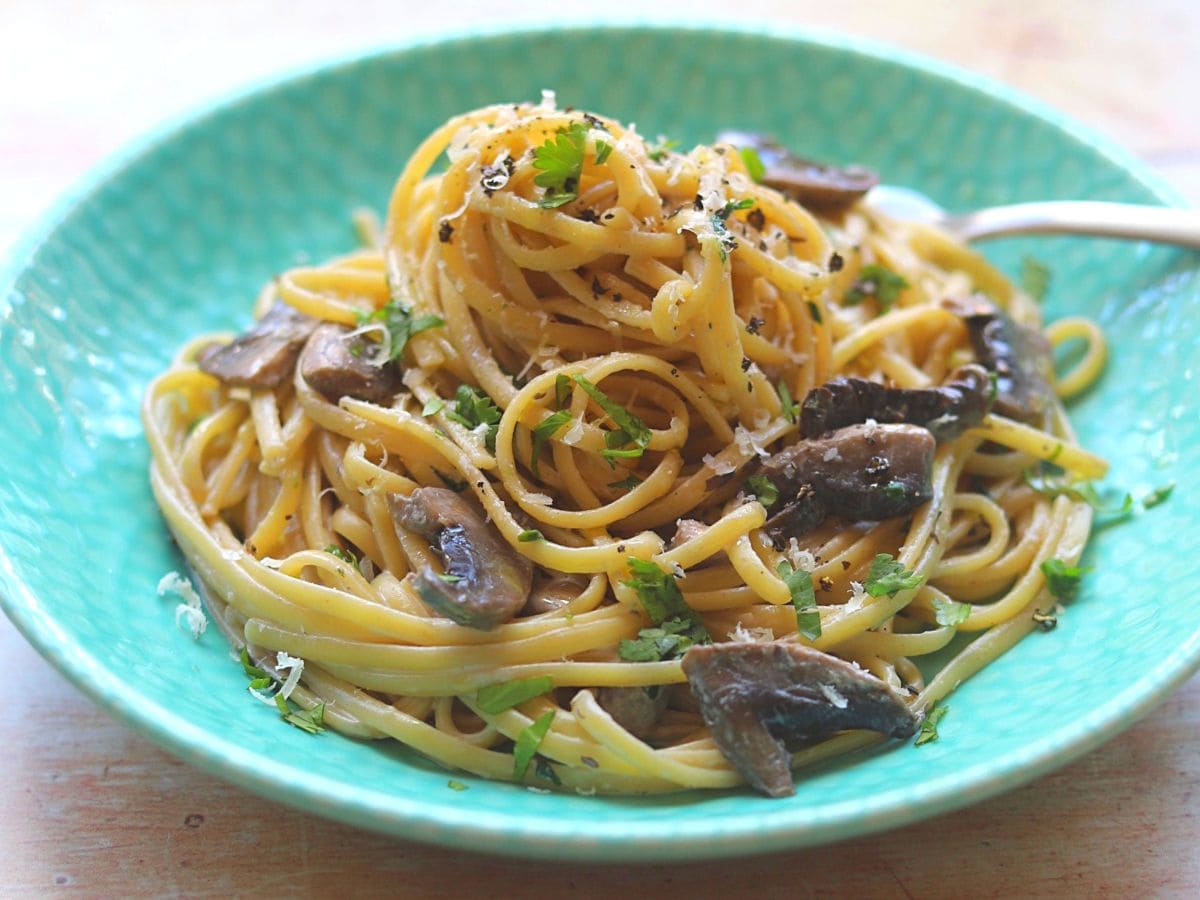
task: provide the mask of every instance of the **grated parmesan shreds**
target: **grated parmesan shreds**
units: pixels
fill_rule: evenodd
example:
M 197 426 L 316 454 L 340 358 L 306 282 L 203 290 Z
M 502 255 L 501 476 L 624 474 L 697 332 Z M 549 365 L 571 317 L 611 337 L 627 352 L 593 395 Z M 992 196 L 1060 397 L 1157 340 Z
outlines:
M 845 709 L 848 705 L 848 701 L 846 697 L 839 692 L 835 686 L 826 684 L 820 684 L 819 687 L 823 694 L 833 706 L 839 709 Z
M 837 447 L 832 446 L 827 449 L 823 455 L 823 461 L 829 462 L 836 461 L 841 459 L 841 454 Z
M 711 454 L 705 454 L 702 459 L 703 464 L 713 471 L 716 475 L 721 476 L 731 474 L 737 470 L 737 466 L 725 459 Z
M 732 641 L 742 643 L 748 643 L 769 642 L 774 640 L 775 636 L 772 629 L 764 627 L 746 627 L 739 621 L 729 636 Z
M 770 455 L 768 451 L 755 439 L 755 435 L 740 424 L 735 428 L 734 435 L 735 444 L 742 452 L 745 458 L 750 458 L 755 454 L 765 457 Z
M 585 429 L 582 420 L 573 418 L 571 426 L 563 436 L 562 441 L 567 444 L 572 446 L 577 445 L 580 440 L 584 437 Z
M 304 666 L 304 660 L 300 658 L 291 656 L 283 651 L 277 651 L 276 667 L 280 672 L 287 671 L 287 676 L 280 688 L 279 693 L 285 700 L 290 699 L 291 694 L 300 681 Z
M 184 628 L 189 631 L 194 639 L 198 639 L 206 631 L 208 620 L 202 608 L 201 600 L 191 582 L 172 570 L 162 577 L 157 586 L 157 596 L 164 597 L 169 593 L 173 593 L 184 600 L 175 607 L 175 620 L 177 627 Z
M 817 568 L 817 563 L 814 555 L 811 551 L 801 548 L 798 541 L 795 537 L 791 537 L 785 553 L 789 561 L 795 569 L 811 572 Z

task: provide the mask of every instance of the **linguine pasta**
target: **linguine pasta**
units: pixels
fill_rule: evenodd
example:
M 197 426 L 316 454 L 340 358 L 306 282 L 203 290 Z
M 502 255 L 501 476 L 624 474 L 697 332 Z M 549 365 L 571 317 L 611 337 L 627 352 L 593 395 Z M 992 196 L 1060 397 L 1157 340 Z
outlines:
M 484 108 L 450 120 L 419 145 L 395 186 L 378 244 L 319 266 L 291 269 L 266 287 L 256 306 L 260 318 L 279 302 L 314 320 L 342 324 L 360 353 L 401 379 L 388 399 L 331 398 L 307 381 L 299 364 L 274 388 L 231 384 L 198 364 L 229 336 L 198 337 L 149 388 L 144 403 L 153 488 L 170 530 L 207 588 L 221 624 L 261 662 L 282 652 L 305 663 L 289 700 L 353 737 L 394 739 L 455 770 L 586 792 L 646 792 L 735 786 L 745 779 L 713 739 L 669 635 L 660 637 L 629 560 L 653 562 L 713 642 L 796 641 L 854 663 L 897 691 L 918 717 L 1053 613 L 1042 562 L 1079 560 L 1092 510 L 1069 494 L 1032 487 L 1025 473 L 1047 461 L 1077 480 L 1103 476 L 1105 463 L 1076 444 L 1057 399 L 1033 422 L 991 412 L 935 449 L 926 500 L 901 516 L 859 522 L 833 511 L 812 528 L 781 540 L 763 527 L 781 502 L 746 485 L 770 456 L 800 441 L 799 402 L 835 376 L 853 376 L 902 388 L 934 389 L 976 356 L 965 319 L 952 304 L 982 295 L 1016 322 L 1039 329 L 1039 309 L 976 253 L 927 227 L 891 221 L 862 202 L 819 214 L 756 179 L 753 161 L 728 144 L 674 152 L 650 145 L 630 127 L 545 103 Z M 422 487 L 455 490 L 530 574 L 529 598 L 515 616 L 480 627 L 460 623 L 428 602 L 434 577 L 459 581 L 431 534 L 404 525 L 396 505 Z M 1072 319 L 1047 331 L 1052 342 L 1083 338 L 1090 350 L 1055 387 L 1064 397 L 1085 388 L 1103 365 L 1103 340 L 1093 325 Z M 665 691 L 668 700 L 648 727 L 630 730 L 604 699 L 606 689 Z M 797 766 L 866 745 L 880 736 L 854 728 L 803 747 L 791 760 Z M 885 553 L 911 579 L 892 593 L 867 591 L 873 564 Z M 920 665 L 961 633 L 977 636 L 936 672 Z M 795 572 L 809 576 L 815 604 L 797 603 Z M 496 687 L 515 684 L 515 704 L 496 701 Z

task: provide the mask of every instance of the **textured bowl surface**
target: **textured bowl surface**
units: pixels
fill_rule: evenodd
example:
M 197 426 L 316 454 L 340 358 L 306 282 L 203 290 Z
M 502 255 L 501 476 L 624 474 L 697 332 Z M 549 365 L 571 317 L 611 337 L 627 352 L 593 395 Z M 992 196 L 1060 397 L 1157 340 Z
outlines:
M 147 140 L 95 174 L 20 244 L 0 279 L 0 442 L 0 592 L 8 615 L 45 656 L 100 704 L 179 756 L 255 791 L 318 813 L 407 837 L 504 853 L 613 860 L 712 857 L 795 847 L 901 824 L 992 795 L 1064 763 L 1131 723 L 1192 672 L 1200 659 L 1200 608 L 1186 592 L 1197 525 L 1194 473 L 1200 463 L 1194 348 L 1200 345 L 1200 263 L 1194 255 L 1139 244 L 1059 238 L 992 243 L 988 255 L 1014 275 L 1024 253 L 1034 253 L 1054 270 L 1046 315 L 1085 314 L 1101 320 L 1112 343 L 1112 362 L 1099 384 L 1071 409 L 1083 442 L 1113 462 L 1111 481 L 1138 496 L 1170 480 L 1180 484 L 1170 502 L 1096 534 L 1083 561 L 1094 569 L 1054 632 L 1034 634 L 952 696 L 938 743 L 861 755 L 803 777 L 793 799 L 767 800 L 743 791 L 626 799 L 541 794 L 455 774 L 469 789 L 450 790 L 447 772 L 399 748 L 295 731 L 246 694 L 244 677 L 214 628 L 194 643 L 173 622 L 173 605 L 154 594 L 160 576 L 181 565 L 151 498 L 138 406 L 144 386 L 189 335 L 245 326 L 258 287 L 282 268 L 351 249 L 350 211 L 363 204 L 381 210 L 407 155 L 428 130 L 456 112 L 488 103 L 536 98 L 543 87 L 556 88 L 560 103 L 603 112 L 691 144 L 726 126 L 767 130 L 813 157 L 873 165 L 891 182 L 918 188 L 950 207 L 1058 197 L 1174 202 L 1170 192 L 1123 152 L 1039 106 L 972 77 L 918 59 L 837 38 L 708 30 L 615 28 L 476 36 L 405 48 L 318 69 L 262 87 Z

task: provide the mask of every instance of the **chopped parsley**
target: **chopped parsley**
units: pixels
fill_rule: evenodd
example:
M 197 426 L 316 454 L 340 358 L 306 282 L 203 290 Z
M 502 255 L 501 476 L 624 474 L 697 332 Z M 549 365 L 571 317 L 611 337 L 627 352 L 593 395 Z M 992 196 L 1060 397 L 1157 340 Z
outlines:
M 647 155 L 650 160 L 657 162 L 661 162 L 669 152 L 679 146 L 679 142 L 673 139 L 669 139 L 660 134 L 655 142 L 646 144 Z
M 938 725 L 947 712 L 949 707 L 936 705 L 927 712 L 915 741 L 915 747 L 939 740 Z
M 546 416 L 532 431 L 533 440 L 531 454 L 531 470 L 536 477 L 538 473 L 538 464 L 541 450 L 545 442 L 555 436 L 572 418 L 571 413 L 563 409 Z
M 721 260 L 726 261 L 729 253 L 737 247 L 737 238 L 728 230 L 727 221 L 730 215 L 735 211 L 748 209 L 753 206 L 755 201 L 751 198 L 744 198 L 737 201 L 731 200 L 727 201 L 724 207 L 712 215 L 710 220 L 713 231 L 718 240 Z
M 515 680 L 497 684 L 488 685 L 479 689 L 476 698 L 477 705 L 481 711 L 489 715 L 501 713 L 530 699 L 547 693 L 554 688 L 553 679 L 547 676 Z
M 971 604 L 935 597 L 932 602 L 937 625 L 955 627 L 966 621 L 972 611 Z
M 637 558 L 630 558 L 628 562 L 631 578 L 621 583 L 635 590 L 644 609 L 653 624 L 657 625 L 672 617 L 686 617 L 695 615 L 694 611 L 686 604 L 676 583 L 675 576 L 665 571 L 655 563 Z
M 243 647 L 240 652 L 240 661 L 245 674 L 252 679 L 259 679 L 266 678 L 270 681 L 270 676 L 266 671 L 255 665 L 253 663 L 249 656 L 247 649 Z
M 468 784 L 452 779 L 447 781 L 447 787 L 457 792 L 461 792 L 468 789 Z
M 277 694 L 275 698 L 276 705 L 280 709 L 281 715 L 285 722 L 309 734 L 317 734 L 324 731 L 324 717 L 325 705 L 322 701 L 309 710 L 299 709 L 293 710 L 282 696 Z
M 902 481 L 894 480 L 881 487 L 881 489 L 885 496 L 893 500 L 899 500 L 907 496 L 907 491 Z
M 611 399 L 593 383 L 581 375 L 575 375 L 571 377 L 612 420 L 617 427 L 617 431 L 610 431 L 605 436 L 606 449 L 601 451 L 601 455 L 610 460 L 614 458 L 633 458 L 640 457 L 650 441 L 652 433 L 639 418 Z M 617 449 L 631 443 L 635 444 L 634 448 L 624 449 Z
M 875 597 L 886 595 L 893 596 L 900 591 L 914 589 L 924 582 L 924 577 L 909 572 L 895 559 L 890 554 L 882 553 L 875 556 L 871 564 L 865 584 L 865 589 L 870 596 Z
M 570 377 L 564 374 L 558 374 L 555 379 L 555 396 L 556 406 L 560 409 L 564 407 L 570 398 L 571 394 L 571 381 Z
M 1072 566 L 1057 558 L 1050 558 L 1041 563 L 1040 568 L 1046 579 L 1047 587 L 1054 596 L 1063 601 L 1072 599 L 1078 591 L 1082 577 L 1089 569 L 1076 566 Z
M 359 325 L 380 325 L 386 331 L 387 337 L 383 344 L 383 356 L 378 362 L 382 364 L 398 359 L 412 336 L 430 329 L 444 326 L 445 322 L 441 317 L 433 314 L 425 314 L 413 317 L 411 308 L 396 300 L 391 300 L 381 308 L 369 314 L 365 313 L 359 315 Z
M 877 302 L 880 314 L 887 312 L 897 300 L 901 291 L 909 287 L 908 282 L 900 275 L 881 265 L 870 264 L 863 267 L 857 280 L 845 293 L 842 301 L 847 305 L 857 305 L 869 297 L 873 297 Z
M 345 562 L 353 566 L 357 567 L 358 561 L 354 554 L 334 544 L 330 544 L 324 548 L 324 552 L 328 553 Z
M 429 417 L 435 415 L 445 407 L 445 401 L 438 397 L 434 397 L 429 400 L 423 405 L 421 415 L 424 417 Z
M 761 182 L 766 174 L 766 168 L 755 148 L 750 146 L 738 147 L 738 152 L 743 162 L 750 177 L 756 182 Z
M 793 400 L 791 393 L 785 381 L 781 379 L 778 383 L 777 388 L 781 406 L 781 411 L 784 416 L 790 422 L 797 423 L 802 406 L 801 403 Z
M 1051 271 L 1046 265 L 1035 258 L 1027 255 L 1022 258 L 1020 269 L 1020 282 L 1023 290 L 1035 300 L 1040 301 L 1044 299 L 1048 290 L 1052 275 Z
M 1141 503 L 1144 509 L 1150 509 L 1161 504 L 1169 498 L 1175 487 L 1175 483 L 1171 482 L 1153 490 L 1142 498 Z
M 1025 470 L 1024 475 L 1025 482 L 1038 493 L 1051 498 L 1060 495 L 1064 495 L 1073 500 L 1087 503 L 1099 514 L 1111 517 L 1108 524 L 1127 518 L 1132 514 L 1134 507 L 1132 495 L 1127 491 L 1119 501 L 1110 500 L 1110 496 L 1114 493 L 1113 489 L 1106 489 L 1104 493 L 1097 489 L 1093 482 L 1087 480 L 1071 482 L 1056 481 L 1037 474 L 1032 470 Z
M 548 731 L 556 713 L 552 710 L 545 713 L 521 731 L 516 739 L 513 751 L 514 766 L 513 771 L 513 779 L 518 780 L 523 779 L 537 750 Z
M 792 604 L 795 610 L 798 634 L 810 640 L 815 640 L 821 636 L 821 621 L 813 585 L 811 573 L 794 567 L 787 561 L 781 561 L 778 567 L 777 572 L 789 589 Z
M 635 475 L 630 474 L 627 478 L 607 484 L 608 487 L 614 489 L 622 489 L 631 490 L 639 486 L 643 481 Z
M 756 474 L 746 479 L 746 486 L 757 498 L 762 505 L 768 509 L 778 501 L 779 493 L 777 486 L 766 476 L 761 474 Z
M 618 655 L 623 660 L 633 662 L 648 662 L 679 658 L 694 644 L 708 642 L 708 635 L 703 625 L 695 615 L 691 617 L 673 617 L 665 620 L 655 627 L 641 629 L 636 639 L 621 639 L 618 645 Z
M 447 584 L 454 584 L 463 580 L 463 576 L 457 575 L 447 572 L 445 573 L 439 573 L 437 577 Z
M 540 530 L 534 529 L 528 529 L 521 531 L 518 535 L 518 542 L 534 542 L 544 540 L 544 536 Z
M 603 141 L 596 141 L 596 147 L 595 164 L 598 166 L 604 164 L 613 150 L 613 145 Z
M 539 172 L 534 179 L 535 185 L 546 189 L 538 204 L 544 208 L 556 208 L 577 199 L 586 148 L 588 129 L 582 122 L 574 122 L 567 128 L 559 130 L 555 137 L 549 139 L 535 151 L 533 165 Z
M 446 410 L 445 415 L 452 420 L 466 428 L 472 430 L 486 424 L 485 445 L 489 452 L 495 452 L 495 441 L 499 423 L 502 414 L 488 395 L 464 384 L 458 387 L 453 408 Z

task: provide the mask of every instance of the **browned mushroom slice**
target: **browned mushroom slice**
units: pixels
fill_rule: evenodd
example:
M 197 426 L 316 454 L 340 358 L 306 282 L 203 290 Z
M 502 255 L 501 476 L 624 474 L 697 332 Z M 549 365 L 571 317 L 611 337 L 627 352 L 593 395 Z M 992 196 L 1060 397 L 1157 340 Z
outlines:
M 397 524 L 437 544 L 446 572 L 440 575 L 428 567 L 414 575 L 418 594 L 432 609 L 461 625 L 485 631 L 511 620 L 526 603 L 532 586 L 532 566 L 530 561 L 515 551 L 484 520 L 479 510 L 466 499 L 446 488 L 422 487 L 408 496 L 389 494 L 389 506 Z
M 992 386 L 987 370 L 976 363 L 957 368 L 940 387 L 921 389 L 892 388 L 865 379 L 840 376 L 808 392 L 802 405 L 801 432 L 805 437 L 815 437 L 838 428 L 872 419 L 880 423 L 906 423 L 927 428 L 938 443 L 954 439 L 967 429 L 981 422 L 991 405 Z
M 789 752 L 819 741 L 846 729 L 866 729 L 899 739 L 914 735 L 921 721 L 898 692 L 854 665 L 804 645 L 790 642 L 730 643 L 692 646 L 681 663 L 696 701 L 720 751 L 754 788 L 774 798 L 794 794 Z
M 400 379 L 395 367 L 389 362 L 378 366 L 368 361 L 370 349 L 361 337 L 351 336 L 350 328 L 334 323 L 325 323 L 315 330 L 306 343 L 299 361 L 301 374 L 307 383 L 331 402 L 335 403 L 345 396 L 380 404 L 390 403 L 400 386 Z
M 751 148 L 756 152 L 765 169 L 761 182 L 783 193 L 805 206 L 834 211 L 850 206 L 880 181 L 875 171 L 861 166 L 834 167 L 797 156 L 768 136 L 752 132 L 723 131 L 717 134 L 717 142 L 732 144 L 740 148 Z
M 618 688 L 612 687 L 599 688 L 596 699 L 615 721 L 633 735 L 644 740 L 651 732 L 666 708 L 669 697 L 667 687 L 659 685 L 644 687 Z
M 262 318 L 250 329 L 228 344 L 206 349 L 198 361 L 201 369 L 228 384 L 259 389 L 270 389 L 278 386 L 292 376 L 299 355 L 307 339 L 320 324 L 320 320 L 304 315 L 281 301 L 276 301 Z
M 979 297 L 965 303 L 948 301 L 946 306 L 965 320 L 978 362 L 996 376 L 995 410 L 1002 415 L 1038 426 L 1044 425 L 1054 397 L 1052 350 L 1049 342 L 1041 332 L 1017 322 L 993 304 Z
M 931 473 L 935 442 L 929 431 L 914 425 L 867 423 L 849 426 L 819 439 L 805 439 L 776 453 L 764 461 L 760 470 L 775 486 L 784 505 L 763 526 L 769 536 L 776 540 L 797 536 L 818 524 L 828 514 L 852 520 L 880 520 L 909 513 L 932 497 Z

